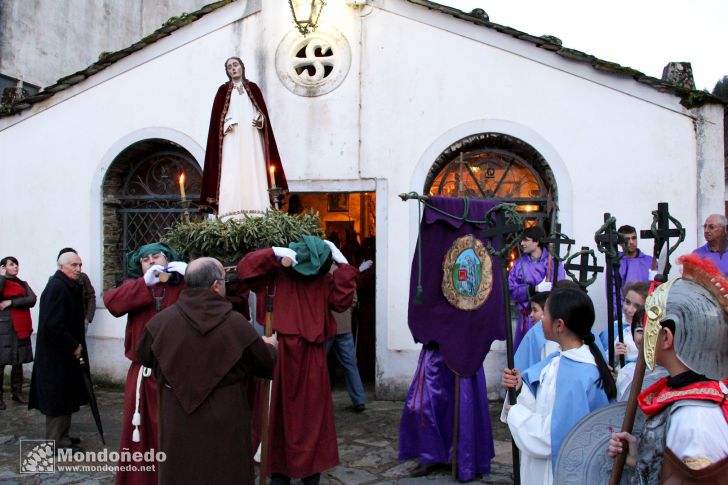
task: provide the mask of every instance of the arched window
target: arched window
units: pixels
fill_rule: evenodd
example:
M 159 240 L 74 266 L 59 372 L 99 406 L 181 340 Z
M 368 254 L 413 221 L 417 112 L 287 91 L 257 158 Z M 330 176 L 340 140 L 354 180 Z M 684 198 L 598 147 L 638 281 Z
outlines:
M 126 149 L 114 160 L 105 177 L 103 186 L 104 196 L 104 289 L 111 287 L 126 277 L 126 254 L 142 245 L 159 240 L 164 233 L 181 219 L 186 211 L 194 217 L 198 210 L 190 206 L 189 201 L 198 200 L 201 186 L 201 170 L 192 155 L 180 146 L 166 140 L 154 139 L 136 143 Z M 185 179 L 185 193 L 186 203 L 182 201 L 179 178 L 184 173 Z
M 553 204 L 558 200 L 553 174 L 542 156 L 531 146 L 519 139 L 499 133 L 485 133 L 466 138 L 452 145 L 441 154 L 434 163 L 426 180 L 424 189 L 425 194 L 452 197 L 482 198 L 486 199 L 497 198 L 517 205 L 519 211 L 523 212 L 529 224 L 539 223 L 548 230 Z

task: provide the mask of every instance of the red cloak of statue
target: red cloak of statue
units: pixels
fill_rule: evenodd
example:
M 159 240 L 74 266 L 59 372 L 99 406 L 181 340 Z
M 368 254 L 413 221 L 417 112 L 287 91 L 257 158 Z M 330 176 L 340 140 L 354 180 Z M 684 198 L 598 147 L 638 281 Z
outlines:
M 217 213 L 218 206 L 224 130 L 224 120 L 229 108 L 230 94 L 234 85 L 229 81 L 219 87 L 214 99 L 210 120 L 199 204 L 200 210 L 204 212 Z M 287 190 L 288 187 L 267 109 L 262 93 L 256 83 L 245 80 L 246 90 L 254 105 L 263 114 L 264 120 L 262 131 L 262 140 L 267 172 L 271 166 L 275 167 L 275 182 L 277 187 Z M 270 180 L 267 176 L 269 188 L 270 188 Z

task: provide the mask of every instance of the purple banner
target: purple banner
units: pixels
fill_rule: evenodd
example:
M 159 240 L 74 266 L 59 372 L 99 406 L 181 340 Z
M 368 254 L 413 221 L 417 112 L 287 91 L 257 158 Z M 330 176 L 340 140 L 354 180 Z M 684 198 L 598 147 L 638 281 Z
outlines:
M 424 344 L 437 343 L 447 365 L 452 371 L 462 376 L 472 376 L 480 368 L 493 340 L 505 339 L 505 324 L 503 294 L 502 270 L 498 258 L 492 258 L 492 286 L 484 304 L 472 310 L 462 310 L 452 305 L 443 293 L 443 265 L 455 241 L 463 236 L 472 235 L 486 245 L 480 234 L 487 224 L 464 221 L 484 221 L 486 213 L 502 201 L 496 200 L 469 200 L 461 199 L 441 197 L 430 197 L 426 206 L 420 228 L 420 239 L 422 247 L 421 283 L 423 290 L 421 305 L 414 303 L 420 272 L 417 248 L 414 255 L 411 274 L 408 324 L 415 340 Z M 480 261 L 473 262 L 474 250 L 465 250 L 457 260 L 454 271 L 446 276 L 454 281 L 455 288 L 466 297 L 477 294 L 475 288 L 483 279 L 477 274 L 474 278 L 472 269 L 487 265 Z

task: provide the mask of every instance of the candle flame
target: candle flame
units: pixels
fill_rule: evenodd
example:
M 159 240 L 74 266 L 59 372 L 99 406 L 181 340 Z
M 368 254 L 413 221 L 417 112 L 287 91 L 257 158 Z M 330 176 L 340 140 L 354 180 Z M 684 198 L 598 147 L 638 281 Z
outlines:
M 269 167 L 269 171 L 271 175 L 274 175 L 275 171 L 275 166 L 270 165 L 272 166 Z
M 184 172 L 182 172 L 179 177 L 179 184 L 184 186 L 186 178 Z

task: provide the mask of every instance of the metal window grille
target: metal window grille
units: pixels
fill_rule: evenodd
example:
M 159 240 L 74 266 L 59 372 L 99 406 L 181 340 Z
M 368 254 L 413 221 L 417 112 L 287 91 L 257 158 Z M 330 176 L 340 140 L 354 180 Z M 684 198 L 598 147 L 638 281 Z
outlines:
M 117 210 L 122 224 L 122 237 L 121 260 L 124 279 L 127 275 L 127 260 L 129 252 L 145 244 L 158 241 L 167 231 L 181 220 L 190 200 L 198 200 L 201 187 L 201 172 L 195 161 L 187 155 L 177 152 L 160 152 L 143 159 L 134 166 L 124 181 L 119 199 L 120 206 Z M 185 187 L 187 203 L 182 201 L 179 184 L 179 175 L 185 173 Z M 188 212 L 191 218 L 205 217 L 194 207 L 188 207 Z

